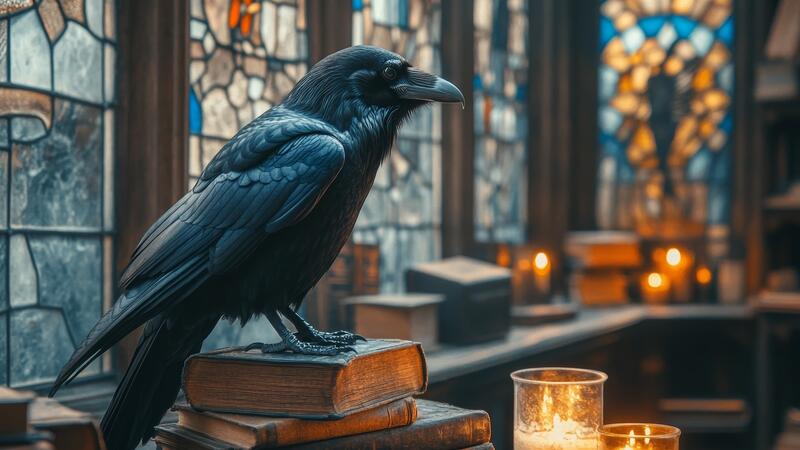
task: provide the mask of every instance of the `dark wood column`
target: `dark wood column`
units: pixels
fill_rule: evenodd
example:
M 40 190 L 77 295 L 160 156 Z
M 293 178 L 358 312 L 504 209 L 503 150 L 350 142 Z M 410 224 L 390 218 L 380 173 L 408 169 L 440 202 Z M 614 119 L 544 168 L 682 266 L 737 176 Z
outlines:
M 473 166 L 474 158 L 474 99 L 472 87 L 474 61 L 473 0 L 442 0 L 442 76 L 457 85 L 463 93 L 466 100 L 464 109 L 449 105 L 443 106 L 442 143 L 442 235 L 443 257 L 472 253 L 474 245 L 473 206 L 474 200 Z
M 306 14 L 308 27 L 309 49 L 310 64 L 314 64 L 329 54 L 344 48 L 349 47 L 352 43 L 352 0 L 306 0 Z
M 116 205 L 117 234 L 116 243 L 116 265 L 118 273 L 124 268 L 142 233 L 187 189 L 186 150 L 188 133 L 187 94 L 188 1 L 124 0 L 119 3 L 119 49 L 118 80 L 119 102 L 116 119 L 116 146 L 117 150 Z M 130 337 L 119 345 L 117 364 L 126 365 L 136 341 Z

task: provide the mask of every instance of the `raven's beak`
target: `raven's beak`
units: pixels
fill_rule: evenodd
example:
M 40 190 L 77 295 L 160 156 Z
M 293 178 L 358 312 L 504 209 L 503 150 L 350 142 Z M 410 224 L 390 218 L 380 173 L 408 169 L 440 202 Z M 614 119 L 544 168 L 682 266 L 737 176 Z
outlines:
M 395 86 L 394 89 L 398 96 L 404 99 L 433 102 L 456 103 L 460 103 L 463 109 L 465 102 L 464 96 L 458 88 L 447 80 L 414 68 L 408 68 L 407 82 L 402 82 Z

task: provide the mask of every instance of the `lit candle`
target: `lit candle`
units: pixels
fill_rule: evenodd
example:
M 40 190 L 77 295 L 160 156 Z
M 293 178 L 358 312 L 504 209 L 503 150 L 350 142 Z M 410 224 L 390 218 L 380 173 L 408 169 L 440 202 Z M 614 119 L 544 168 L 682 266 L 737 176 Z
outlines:
M 669 425 L 651 424 L 622 423 L 604 425 L 600 428 L 599 437 L 599 450 L 679 450 L 680 429 Z
M 555 368 L 517 370 L 511 376 L 514 381 L 515 393 L 514 426 L 514 449 L 519 450 L 597 450 L 597 430 L 602 422 L 603 402 L 603 384 L 607 378 L 605 373 L 582 369 Z
M 708 300 L 711 295 L 711 283 L 713 279 L 713 275 L 711 271 L 707 266 L 703 265 L 698 268 L 695 273 L 695 277 L 697 284 L 697 295 L 699 300 Z
M 538 251 L 533 258 L 533 262 L 534 282 L 538 294 L 549 295 L 551 278 L 551 264 L 548 255 L 542 251 Z
M 643 300 L 647 303 L 663 303 L 668 301 L 670 289 L 670 280 L 663 274 L 656 272 L 651 272 L 643 276 L 641 283 L 641 292 Z
M 663 250 L 657 250 L 655 256 L 656 261 L 663 271 L 670 278 L 673 299 L 678 302 L 687 302 L 691 299 L 692 291 L 691 268 L 693 259 L 691 254 L 688 250 L 671 247 L 664 252 Z

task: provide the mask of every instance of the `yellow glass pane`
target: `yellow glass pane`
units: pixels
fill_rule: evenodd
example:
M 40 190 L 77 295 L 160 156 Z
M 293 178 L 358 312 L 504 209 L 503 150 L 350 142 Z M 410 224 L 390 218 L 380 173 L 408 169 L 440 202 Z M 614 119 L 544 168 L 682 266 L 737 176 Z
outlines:
M 601 10 L 602 14 L 612 20 L 622 13 L 625 9 L 625 3 L 621 0 L 608 0 L 602 5 Z
M 621 14 L 614 20 L 614 24 L 617 30 L 621 31 L 620 32 L 625 30 L 636 24 L 637 20 L 636 16 L 630 11 L 626 11 Z
M 727 63 L 730 58 L 729 50 L 721 43 L 717 42 L 713 46 L 708 54 L 705 59 L 705 64 L 709 67 L 714 70 L 718 69 L 726 63 Z
M 621 40 L 617 37 L 614 37 L 607 45 L 603 53 L 603 59 L 606 64 L 619 72 L 624 72 L 628 70 L 630 66 L 629 57 Z
M 699 135 L 703 138 L 708 138 L 716 129 L 715 125 L 710 119 L 705 119 L 700 122 L 699 129 Z
M 650 77 L 650 72 L 649 67 L 642 65 L 634 67 L 631 73 L 631 78 L 633 90 L 640 93 L 646 91 L 648 85 L 648 81 Z
M 638 128 L 634 135 L 633 140 L 633 144 L 638 147 L 642 149 L 646 153 L 648 153 L 655 150 L 655 140 L 651 130 L 648 125 L 643 125 Z
M 721 130 L 717 130 L 708 140 L 708 147 L 712 150 L 716 151 L 721 149 L 725 144 L 727 140 L 727 134 Z
M 611 106 L 618 110 L 620 112 L 626 115 L 633 114 L 637 109 L 639 105 L 640 100 L 636 94 L 630 93 L 625 94 L 621 94 L 612 99 Z
M 694 0 L 672 0 L 672 11 L 677 14 L 688 15 L 692 9 L 694 5 Z
M 673 76 L 680 72 L 683 68 L 684 64 L 683 60 L 674 56 L 670 56 L 667 60 L 664 65 L 664 70 L 667 75 Z
M 713 89 L 704 93 L 703 100 L 706 107 L 710 110 L 718 110 L 724 108 L 728 106 L 729 100 L 728 96 L 725 92 L 720 89 Z
M 677 128 L 672 142 L 680 147 L 686 142 L 690 140 L 695 133 L 697 128 L 697 121 L 693 116 L 688 116 L 681 119 Z
M 730 5 L 711 5 L 707 10 L 703 17 L 703 22 L 713 29 L 719 27 L 730 15 Z
M 645 121 L 650 118 L 651 110 L 650 104 L 647 102 L 642 102 L 636 112 L 636 117 L 638 120 Z
M 696 52 L 692 44 L 686 40 L 682 40 L 675 45 L 674 50 L 674 54 L 686 61 L 690 60 L 696 56 Z
M 648 39 L 643 45 L 641 50 L 644 62 L 651 67 L 660 66 L 666 57 L 666 53 L 662 47 L 658 43 L 655 39 Z
M 703 91 L 711 87 L 713 83 L 713 73 L 710 68 L 704 67 L 697 71 L 694 75 L 692 82 L 693 89 L 696 91 Z

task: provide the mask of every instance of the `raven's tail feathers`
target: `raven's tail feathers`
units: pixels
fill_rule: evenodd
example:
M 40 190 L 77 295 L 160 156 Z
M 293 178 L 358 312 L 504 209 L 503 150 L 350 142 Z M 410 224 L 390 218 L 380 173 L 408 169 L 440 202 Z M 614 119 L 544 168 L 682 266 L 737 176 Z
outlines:
M 187 357 L 199 351 L 203 341 L 212 330 L 219 318 L 190 322 L 172 315 L 156 317 L 148 322 L 141 337 L 131 362 L 102 420 L 101 425 L 108 449 L 132 449 L 153 435 L 153 427 L 157 425 L 165 411 L 173 404 L 179 390 L 181 374 L 184 361 Z

